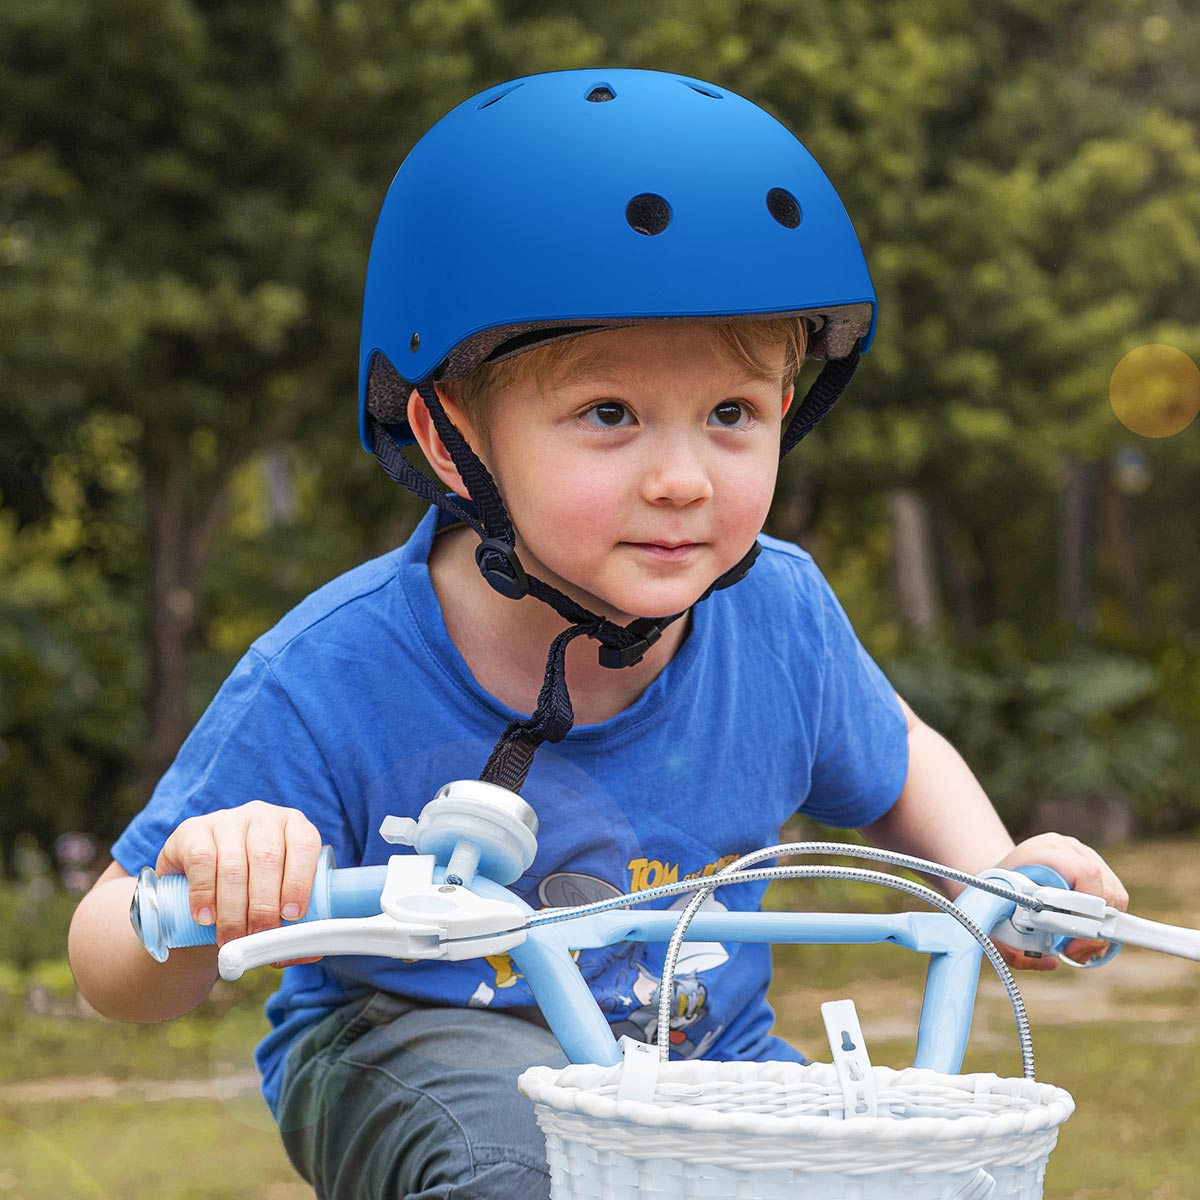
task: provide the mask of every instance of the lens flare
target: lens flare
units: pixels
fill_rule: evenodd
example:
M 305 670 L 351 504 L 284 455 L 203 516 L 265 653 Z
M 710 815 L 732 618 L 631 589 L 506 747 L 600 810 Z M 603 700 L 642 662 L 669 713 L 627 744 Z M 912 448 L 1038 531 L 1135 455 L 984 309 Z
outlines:
M 1118 363 L 1111 376 L 1109 390 L 1110 401 L 1117 419 L 1131 431 L 1143 437 L 1164 438 L 1178 433 L 1190 425 L 1200 411 L 1200 367 L 1185 353 L 1167 344 L 1148 344 L 1130 351 Z
M 85 1168 L 52 1140 L 17 1122 L 0 1116 L 0 1195 L 18 1200 L 23 1197 L 61 1196 L 81 1200 L 108 1200 L 107 1194 Z M 81 1136 L 80 1145 L 86 1144 Z

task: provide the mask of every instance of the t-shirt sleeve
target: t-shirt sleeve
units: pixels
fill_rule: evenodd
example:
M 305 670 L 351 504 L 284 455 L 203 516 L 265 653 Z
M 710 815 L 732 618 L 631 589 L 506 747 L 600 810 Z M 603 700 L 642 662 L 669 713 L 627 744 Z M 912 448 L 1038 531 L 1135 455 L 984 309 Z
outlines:
M 317 827 L 325 844 L 332 844 L 339 864 L 357 861 L 358 848 L 347 844 L 347 824 L 338 790 L 317 742 L 263 655 L 252 649 L 241 660 L 204 713 L 142 811 L 136 815 L 112 847 L 112 858 L 132 875 L 146 865 L 153 866 L 166 839 L 187 818 L 223 809 L 232 809 L 254 800 L 301 810 Z
M 810 792 L 802 808 L 804 814 L 823 823 L 842 828 L 857 828 L 874 821 L 888 811 L 902 790 L 908 771 L 907 723 L 893 687 L 859 640 L 837 598 L 820 572 L 816 570 L 818 619 L 823 630 L 823 673 Z

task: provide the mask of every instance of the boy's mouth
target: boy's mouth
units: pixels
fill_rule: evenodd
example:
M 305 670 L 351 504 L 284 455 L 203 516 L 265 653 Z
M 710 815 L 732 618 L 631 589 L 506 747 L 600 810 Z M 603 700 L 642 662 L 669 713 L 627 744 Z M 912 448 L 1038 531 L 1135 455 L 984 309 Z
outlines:
M 700 548 L 701 543 L 689 542 L 629 542 L 628 544 L 637 550 L 666 561 L 681 560 Z

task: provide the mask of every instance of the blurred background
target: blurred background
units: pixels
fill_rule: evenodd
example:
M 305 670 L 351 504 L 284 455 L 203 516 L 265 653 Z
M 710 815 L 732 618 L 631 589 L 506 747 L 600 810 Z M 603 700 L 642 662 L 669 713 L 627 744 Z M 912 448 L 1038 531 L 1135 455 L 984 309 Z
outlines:
M 499 81 L 541 70 L 608 65 L 674 70 L 730 87 L 774 112 L 813 152 L 840 191 L 863 241 L 881 301 L 877 339 L 846 398 L 786 466 L 768 529 L 812 550 L 868 646 L 915 709 L 959 747 L 1016 833 L 1055 827 L 1106 845 L 1163 914 L 1200 919 L 1184 884 L 1200 817 L 1200 312 L 1200 9 L 1185 0 L 613 0 L 260 0 L 6 0 L 0 7 L 0 1032 L 13 1052 L 0 1067 L 0 1195 L 128 1195 L 129 1138 L 163 1147 L 162 1196 L 302 1195 L 261 1114 L 236 1113 L 211 1088 L 255 1104 L 248 1049 L 261 1031 L 261 995 L 220 991 L 200 1013 L 165 1030 L 128 1030 L 94 1018 L 75 996 L 64 954 L 68 915 L 216 688 L 249 643 L 316 585 L 401 541 L 420 513 L 357 445 L 354 410 L 361 287 L 374 219 L 391 176 L 420 133 L 459 101 Z M 262 1151 L 264 1178 L 233 1190 L 179 1164 L 183 1146 L 232 1134 Z M 204 1076 L 176 1146 L 130 1084 Z M 1194 982 L 1137 978 L 1151 1030 L 1195 1024 Z M 1061 1197 L 1186 1196 L 1152 1162 L 1140 1183 L 1086 1179 Z M 1156 1074 L 1178 1068 L 1180 1051 L 1150 1039 Z M 1119 1054 L 1095 1066 L 1098 1103 L 1109 1090 Z M 1119 1174 L 1145 1133 L 1136 1127 L 1110 1170 Z M 1200 1169 L 1183 1157 L 1179 1188 Z

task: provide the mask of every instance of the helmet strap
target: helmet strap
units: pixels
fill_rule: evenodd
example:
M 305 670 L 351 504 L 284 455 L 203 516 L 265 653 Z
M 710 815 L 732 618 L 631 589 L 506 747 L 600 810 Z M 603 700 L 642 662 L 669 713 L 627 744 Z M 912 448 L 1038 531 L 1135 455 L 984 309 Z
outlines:
M 575 624 L 555 637 L 549 651 L 544 679 L 535 711 L 529 718 L 517 718 L 508 724 L 479 778 L 517 792 L 523 786 L 537 749 L 543 743 L 560 741 L 573 728 L 574 714 L 566 680 L 565 649 L 577 636 L 584 635 L 601 640 L 601 626 L 609 623 L 600 618 Z M 667 618 L 636 620 L 622 628 L 636 639 L 623 649 L 601 641 L 600 661 L 605 667 L 618 668 L 636 664 L 661 636 L 666 627 L 684 614 L 679 613 Z M 714 591 L 732 585 L 746 574 L 762 549 L 756 540 L 751 549 L 735 567 L 724 573 L 696 602 L 701 602 Z
M 797 408 L 782 437 L 780 453 L 781 459 L 799 443 L 829 411 L 852 379 L 860 360 L 860 349 L 857 343 L 846 358 L 828 360 Z
M 565 652 L 569 643 L 581 634 L 593 636 L 595 632 L 584 624 L 576 624 L 556 636 L 551 645 L 547 661 L 545 676 L 536 708 L 530 717 L 515 719 L 509 723 L 492 752 L 480 776 L 482 780 L 519 792 L 524 783 L 537 748 L 545 742 L 556 742 L 564 738 L 574 725 L 574 713 L 566 681 Z

